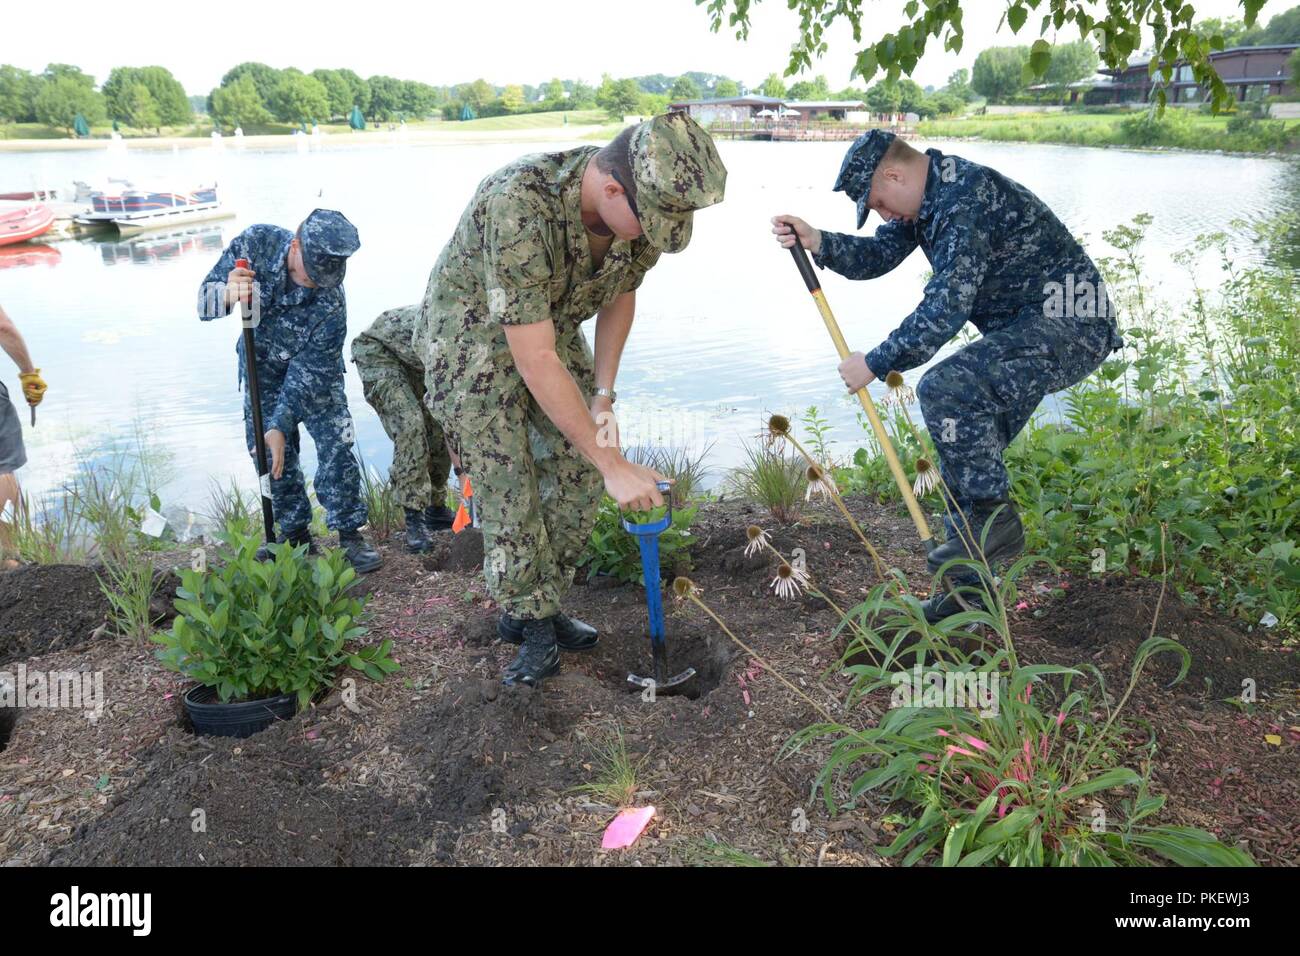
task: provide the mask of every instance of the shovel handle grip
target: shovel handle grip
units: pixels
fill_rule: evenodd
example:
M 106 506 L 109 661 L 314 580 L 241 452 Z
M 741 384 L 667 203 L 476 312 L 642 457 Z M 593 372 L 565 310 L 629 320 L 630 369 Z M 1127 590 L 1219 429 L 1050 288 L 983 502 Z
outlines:
M 812 262 L 807 252 L 799 241 L 796 234 L 795 244 L 789 248 L 796 265 L 808 291 L 813 294 L 819 291 L 821 287 Z
M 635 535 L 652 535 L 656 536 L 672 525 L 672 483 L 668 481 L 658 481 L 656 485 L 657 489 L 664 494 L 667 508 L 665 515 L 657 521 L 643 524 L 631 521 L 620 514 L 621 523 L 626 531 Z

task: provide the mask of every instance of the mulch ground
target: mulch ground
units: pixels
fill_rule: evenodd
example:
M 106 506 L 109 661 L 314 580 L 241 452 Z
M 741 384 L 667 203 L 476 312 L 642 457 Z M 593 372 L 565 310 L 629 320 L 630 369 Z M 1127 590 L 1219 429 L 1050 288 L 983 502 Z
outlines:
M 765 863 L 789 865 L 894 865 L 874 849 L 891 840 L 906 806 L 872 802 L 833 817 L 811 789 L 829 745 L 782 753 L 790 735 L 816 721 L 814 708 L 775 679 L 692 604 L 666 601 L 671 666 L 697 668 L 696 694 L 645 700 L 627 685 L 627 674 L 649 668 L 644 591 L 632 585 L 577 584 L 565 609 L 601 629 L 601 643 L 592 652 L 565 655 L 562 672 L 539 691 L 501 687 L 498 676 L 516 650 L 496 640 L 494 609 L 476 569 L 482 544 L 469 533 L 444 537 L 433 555 L 409 556 L 396 541 L 384 546 L 385 566 L 361 584 L 371 595 L 370 641 L 391 637 L 402 671 L 377 684 L 355 673 L 313 708 L 246 741 L 194 737 L 179 705 L 186 683 L 156 664 L 152 647 L 107 634 L 92 570 L 26 568 L 0 575 L 0 662 L 0 670 L 102 672 L 108 704 L 95 720 L 69 708 L 24 710 L 0 756 L 0 862 L 105 865 L 231 864 L 614 865 Z M 1267 863 L 1300 863 L 1298 660 L 1275 631 L 1248 631 L 1168 589 L 1155 633 L 1181 641 L 1194 655 L 1190 675 L 1170 688 L 1176 670 L 1158 657 L 1141 678 L 1125 722 L 1158 735 L 1152 785 L 1170 799 L 1156 822 L 1200 825 Z M 811 505 L 796 524 L 776 526 L 753 506 L 731 501 L 703 505 L 695 524 L 691 575 L 709 606 L 749 648 L 818 703 L 834 712 L 850 683 L 837 669 L 836 617 L 816 598 L 780 602 L 771 594 L 772 563 L 743 555 L 747 523 L 765 526 L 782 552 L 803 548 L 810 570 L 841 606 L 862 595 L 874 578 L 870 560 L 833 508 Z M 1095 665 L 1112 700 L 1124 692 L 1135 647 L 1150 634 L 1160 584 L 1130 577 L 1087 578 L 1026 578 L 1012 632 L 1021 661 Z M 612 796 L 582 788 L 599 777 L 600 751 L 619 733 L 636 768 L 635 803 L 655 805 L 655 819 L 631 851 L 601 851 L 601 834 L 617 809 Z M 907 516 L 860 501 L 850 503 L 866 534 L 922 595 L 930 584 Z M 851 717 L 864 723 L 881 715 L 868 700 Z M 1252 681 L 1257 703 L 1238 707 L 1243 681 Z

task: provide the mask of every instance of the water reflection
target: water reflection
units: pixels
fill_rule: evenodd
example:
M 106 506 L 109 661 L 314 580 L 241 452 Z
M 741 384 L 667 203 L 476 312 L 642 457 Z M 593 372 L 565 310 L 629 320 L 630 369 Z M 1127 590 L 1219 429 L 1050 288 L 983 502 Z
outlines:
M 216 258 L 224 247 L 224 230 L 220 224 L 189 227 L 190 228 L 159 233 L 152 232 L 126 240 L 97 242 L 103 264 L 110 266 L 126 263 L 149 266 L 199 253 Z
M 0 247 L 0 269 L 7 269 L 34 266 L 44 266 L 51 267 L 57 265 L 62 257 L 58 249 L 48 244 L 23 244 Z

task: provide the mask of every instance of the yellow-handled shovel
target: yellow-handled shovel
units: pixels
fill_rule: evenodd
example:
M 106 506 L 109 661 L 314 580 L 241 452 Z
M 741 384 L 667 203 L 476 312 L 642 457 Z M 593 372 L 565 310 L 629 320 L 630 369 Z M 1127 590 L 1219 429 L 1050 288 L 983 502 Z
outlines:
M 927 553 L 936 547 L 935 540 L 895 451 L 888 437 L 868 390 L 864 386 L 857 394 L 884 455 Z M 812 263 L 796 236 L 796 242 L 790 249 L 803 281 L 814 300 L 841 359 L 847 357 L 850 352 L 821 287 Z

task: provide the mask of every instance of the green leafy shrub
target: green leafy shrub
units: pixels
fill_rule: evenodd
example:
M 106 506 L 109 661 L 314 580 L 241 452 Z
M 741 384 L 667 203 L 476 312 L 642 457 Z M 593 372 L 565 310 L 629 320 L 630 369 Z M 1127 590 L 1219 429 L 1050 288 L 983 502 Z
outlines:
M 622 517 L 640 523 L 648 523 L 662 519 L 667 509 L 659 508 L 646 512 L 621 512 L 616 502 L 606 494 L 600 504 L 592 534 L 586 550 L 578 562 L 579 568 L 587 568 L 589 576 L 610 575 L 625 583 L 641 583 L 643 579 L 638 539 L 622 527 Z M 683 556 L 689 562 L 689 550 L 693 540 L 689 529 L 698 511 L 698 505 L 674 506 L 672 523 L 659 537 L 661 571 L 668 571 L 681 564 Z
M 912 866 L 938 850 L 943 865 L 1150 865 L 1161 859 L 1184 865 L 1253 866 L 1247 854 L 1196 828 L 1143 823 L 1163 808 L 1165 798 L 1148 793 L 1150 765 L 1157 744 L 1151 735 L 1136 758 L 1125 727 L 1117 723 L 1147 663 L 1155 654 L 1172 653 L 1182 658 L 1175 684 L 1185 676 L 1192 658 L 1181 644 L 1153 634 L 1137 649 L 1128 687 L 1112 710 L 1108 704 L 1101 672 L 1086 664 L 1097 684 L 1087 692 L 1073 687 L 1085 669 L 1018 663 L 1005 610 L 1015 594 L 1015 581 L 1036 558 L 1026 556 L 1005 573 L 995 589 L 982 572 L 978 605 L 931 626 L 902 575 L 874 587 L 865 601 L 847 612 L 839 627 L 853 633 L 839 665 L 853 680 L 843 711 L 850 714 L 865 697 L 889 693 L 889 710 L 872 725 L 857 727 L 830 721 L 811 726 L 792 737 L 786 748 L 797 750 L 819 738 L 832 738 L 830 756 L 816 780 L 830 811 L 851 808 L 873 791 L 916 807 L 915 815 L 881 854 Z M 981 625 L 998 638 L 990 647 L 967 654 L 961 650 L 970 625 Z M 960 565 L 979 570 L 975 561 L 950 561 L 943 570 Z M 1141 774 L 1124 764 L 1136 760 L 1145 767 Z
M 377 681 L 400 667 L 389 655 L 392 642 L 351 650 L 346 646 L 367 632 L 358 622 L 364 617 L 365 601 L 346 594 L 357 575 L 340 550 L 330 549 L 312 561 L 306 558 L 306 546 L 272 545 L 273 561 L 260 562 L 255 558 L 260 539 L 231 527 L 218 536 L 224 546 L 213 565 L 203 571 L 185 570 L 175 603 L 178 613 L 171 630 L 151 638 L 164 646 L 155 654 L 166 667 L 217 690 L 221 701 L 257 699 L 288 693 L 296 694 L 301 708 L 332 681 L 336 670 L 346 664 Z

